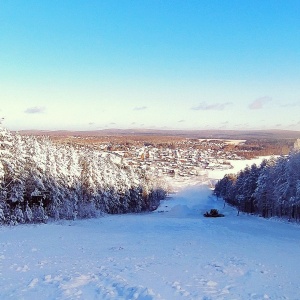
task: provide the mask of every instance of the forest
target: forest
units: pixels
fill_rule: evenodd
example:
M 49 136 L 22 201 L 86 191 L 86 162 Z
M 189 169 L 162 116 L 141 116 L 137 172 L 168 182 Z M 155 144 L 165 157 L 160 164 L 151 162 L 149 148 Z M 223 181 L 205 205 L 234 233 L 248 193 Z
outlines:
M 218 197 L 222 197 L 226 202 L 238 208 L 238 211 L 256 214 L 266 218 L 275 216 L 299 222 L 300 218 L 300 152 L 294 151 L 288 155 L 263 161 L 260 166 L 253 165 L 247 167 L 236 175 L 232 174 L 225 175 L 224 178 L 217 182 L 213 193 Z
M 143 170 L 135 168 L 117 160 L 113 154 L 104 155 L 99 151 L 94 150 L 89 147 L 76 147 L 76 145 L 54 143 L 47 137 L 22 136 L 0 127 L 0 224 L 15 225 L 21 223 L 29 223 L 46 222 L 49 218 L 54 220 L 96 217 L 104 213 L 111 213 L 109 214 L 149 211 L 155 209 L 166 195 L 167 190 L 166 183 Z

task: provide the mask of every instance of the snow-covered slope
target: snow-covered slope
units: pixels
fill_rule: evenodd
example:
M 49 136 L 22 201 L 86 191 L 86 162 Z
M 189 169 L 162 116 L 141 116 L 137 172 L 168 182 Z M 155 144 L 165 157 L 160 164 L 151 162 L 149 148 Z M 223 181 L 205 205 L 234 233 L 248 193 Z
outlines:
M 228 207 L 223 208 L 223 202 L 211 196 L 211 192 L 207 187 L 199 185 L 183 189 L 171 199 L 163 201 L 157 211 L 151 213 L 119 215 L 107 215 L 98 219 L 62 221 L 56 223 L 36 225 L 22 225 L 15 227 L 0 227 L 0 299 L 138 299 L 142 300 L 159 299 L 173 300 L 184 299 L 300 299 L 300 286 L 299 279 L 300 271 L 299 252 L 300 230 L 299 226 L 242 214 L 237 217 L 235 209 Z M 204 218 L 202 213 L 211 208 L 217 208 L 225 214 L 224 218 Z

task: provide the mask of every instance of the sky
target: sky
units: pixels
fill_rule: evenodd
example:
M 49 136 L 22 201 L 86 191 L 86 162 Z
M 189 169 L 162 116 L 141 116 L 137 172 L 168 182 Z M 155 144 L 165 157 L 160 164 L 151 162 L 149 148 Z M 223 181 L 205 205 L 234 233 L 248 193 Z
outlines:
M 300 1 L 282 0 L 204 1 L 130 0 L 88 0 L 84 1 L 70 0 L 25 0 L 0 0 L 0 118 L 5 127 L 12 130 L 34 129 L 51 130 L 95 130 L 111 128 L 193 129 L 279 129 L 300 130 Z

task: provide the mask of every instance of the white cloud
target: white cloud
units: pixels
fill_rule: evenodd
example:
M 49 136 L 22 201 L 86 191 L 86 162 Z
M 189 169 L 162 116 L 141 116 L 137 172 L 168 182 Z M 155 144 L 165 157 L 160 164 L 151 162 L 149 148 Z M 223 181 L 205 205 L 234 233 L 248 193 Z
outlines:
M 35 106 L 37 107 L 31 107 L 26 109 L 24 112 L 28 114 L 37 114 L 44 113 L 46 109 L 45 107 L 39 107 Z
M 266 103 L 270 102 L 273 99 L 270 97 L 264 96 L 266 97 L 262 97 L 258 98 L 251 103 L 250 103 L 248 107 L 250 108 L 248 109 L 254 109 L 252 110 L 258 109 L 262 109 Z
M 142 106 L 140 107 L 136 107 L 132 110 L 138 111 L 145 110 L 148 108 L 146 106 Z
M 223 110 L 228 106 L 232 104 L 231 102 L 219 103 L 207 104 L 206 102 L 202 102 L 197 106 L 190 108 L 193 110 Z

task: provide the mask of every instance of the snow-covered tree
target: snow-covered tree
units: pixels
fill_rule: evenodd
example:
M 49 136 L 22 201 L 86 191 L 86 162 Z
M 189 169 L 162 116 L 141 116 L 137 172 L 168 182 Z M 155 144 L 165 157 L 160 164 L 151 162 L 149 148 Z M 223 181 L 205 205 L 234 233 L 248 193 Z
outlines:
M 19 223 L 24 223 L 25 221 L 24 215 L 22 210 L 20 206 L 21 205 L 17 205 L 17 206 L 14 211 L 14 216 L 16 217 L 16 221 Z
M 43 205 L 43 203 L 41 200 L 38 207 L 34 207 L 34 218 L 36 222 L 41 222 L 45 223 L 47 221 L 48 217 L 45 212 Z
M 22 136 L 12 133 L 0 127 L 0 224 L 13 224 L 25 222 L 46 222 L 48 217 L 55 219 L 64 218 L 68 219 L 94 217 L 104 212 L 109 213 L 117 213 L 138 212 L 151 209 L 165 196 L 164 184 L 148 174 L 125 164 L 122 160 L 111 154 L 102 155 L 89 147 L 77 148 L 69 144 L 57 144 L 45 137 L 38 137 Z
M 300 216 L 300 152 L 294 152 L 286 157 L 281 157 L 275 160 L 274 158 L 267 161 L 263 161 L 259 167 L 254 166 L 246 168 L 238 174 L 236 179 L 227 175 L 215 185 L 215 194 L 219 197 L 223 197 L 225 201 L 233 205 L 246 212 L 254 212 L 266 217 L 276 216 L 299 220 Z
M 31 209 L 28 204 L 29 203 L 26 203 L 26 207 L 25 209 L 24 216 L 25 222 L 30 223 L 32 222 L 33 218 L 33 214 Z

